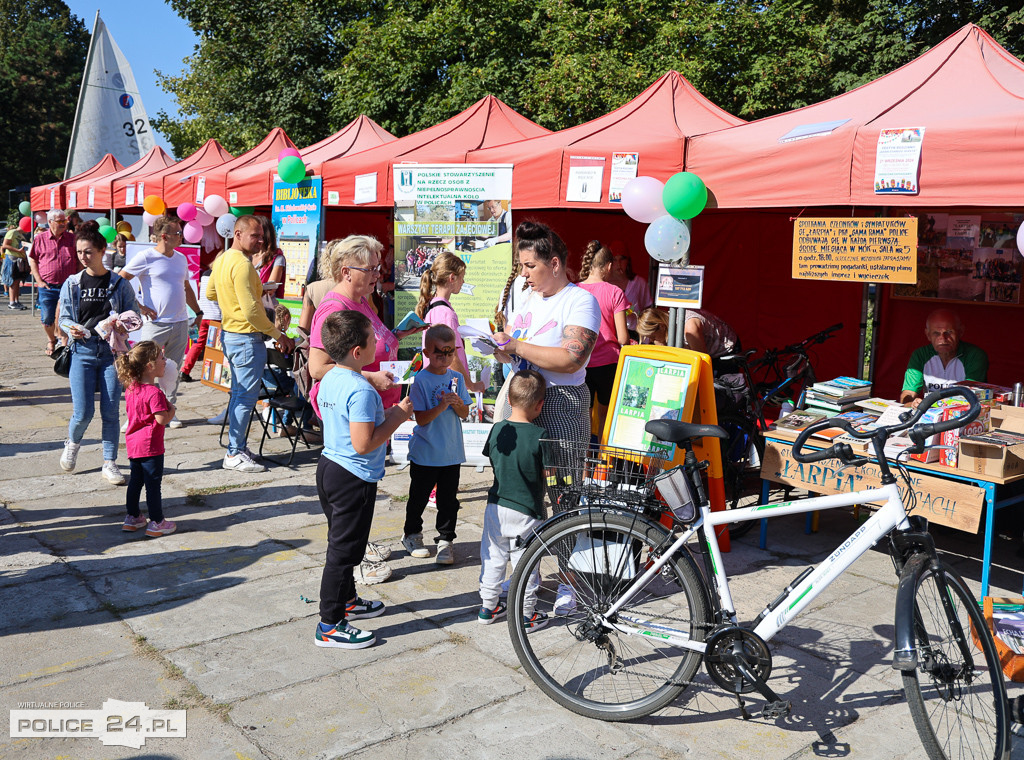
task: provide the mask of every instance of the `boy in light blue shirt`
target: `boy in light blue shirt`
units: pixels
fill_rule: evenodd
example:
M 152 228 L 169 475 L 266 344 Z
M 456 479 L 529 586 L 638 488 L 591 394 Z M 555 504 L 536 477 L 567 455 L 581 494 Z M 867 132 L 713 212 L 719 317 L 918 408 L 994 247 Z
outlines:
M 323 426 L 324 451 L 318 462 L 316 481 L 318 496 L 328 524 L 328 545 L 320 592 L 320 622 L 315 633 L 315 645 L 359 650 L 375 643 L 374 632 L 358 630 L 348 622 L 353 619 L 378 617 L 386 610 L 383 602 L 362 600 L 356 593 L 353 573 L 364 557 L 371 528 L 378 481 L 383 478 L 386 444 L 392 433 L 412 414 L 412 405 L 408 398 L 385 412 L 379 394 L 361 373 L 362 368 L 374 361 L 376 338 L 369 319 L 357 311 L 341 311 L 329 315 L 324 321 L 321 334 L 325 349 L 336 365 L 321 380 L 317 400 Z
M 468 417 L 469 396 L 463 376 L 450 368 L 456 351 L 454 331 L 446 324 L 431 325 L 425 334 L 424 343 L 429 365 L 415 376 L 410 395 L 417 424 L 409 445 L 410 473 L 410 492 L 406 507 L 403 545 L 412 557 L 425 558 L 431 555 L 423 542 L 423 513 L 432 490 L 436 489 L 437 521 L 437 551 L 435 563 L 446 565 L 455 564 L 453 546 L 459 503 L 457 496 L 461 466 L 466 460 L 461 422 Z

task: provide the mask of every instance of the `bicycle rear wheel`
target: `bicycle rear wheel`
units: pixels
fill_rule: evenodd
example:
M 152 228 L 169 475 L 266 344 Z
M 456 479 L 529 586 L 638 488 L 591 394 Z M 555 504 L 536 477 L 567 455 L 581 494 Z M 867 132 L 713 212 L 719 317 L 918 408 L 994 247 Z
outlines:
M 951 760 L 963 758 L 982 758 L 1002 760 L 1009 755 L 1009 721 L 1007 697 L 1001 668 L 992 638 L 978 609 L 977 603 L 962 579 L 944 563 L 936 562 L 921 572 L 915 588 L 915 643 L 918 653 L 918 669 L 903 672 L 903 683 L 913 720 L 929 757 L 935 760 Z M 915 572 L 912 562 L 904 572 Z
M 760 466 L 764 453 L 764 440 L 752 422 L 745 417 L 734 415 L 725 415 L 717 423 L 729 433 L 729 439 L 721 441 L 723 474 L 726 509 L 735 509 L 752 504 L 745 503 L 751 496 L 757 496 L 760 491 Z M 742 522 L 732 523 L 727 526 L 731 538 L 737 538 L 748 533 L 758 521 L 748 520 Z
M 709 605 L 703 581 L 688 558 L 675 556 L 615 615 L 615 621 L 639 631 L 625 634 L 597 620 L 654 560 L 654 549 L 666 539 L 666 531 L 637 514 L 596 510 L 552 524 L 535 537 L 518 562 L 510 583 L 508 621 L 513 646 L 526 672 L 547 695 L 566 708 L 584 716 L 609 721 L 623 721 L 647 715 L 667 705 L 685 689 L 700 665 L 701 653 L 664 641 L 664 631 L 672 629 L 694 641 L 702 641 L 710 627 Z M 546 629 L 527 632 L 522 621 L 535 610 L 525 594 L 529 582 L 536 572 L 542 578 L 535 609 L 552 616 Z M 555 615 L 551 602 L 558 584 L 569 584 L 575 593 L 575 609 Z

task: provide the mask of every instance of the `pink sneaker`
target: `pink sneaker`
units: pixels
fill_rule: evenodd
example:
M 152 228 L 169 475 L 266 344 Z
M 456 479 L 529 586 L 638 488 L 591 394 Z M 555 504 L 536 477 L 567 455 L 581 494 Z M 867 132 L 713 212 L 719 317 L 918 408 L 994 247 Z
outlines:
M 166 520 L 162 521 L 164 522 L 158 523 L 150 521 L 146 529 L 146 535 L 150 537 L 158 537 L 174 533 L 176 529 L 176 523 Z
M 147 518 L 141 515 L 134 517 L 127 515 L 121 529 L 126 532 L 134 532 L 147 526 Z

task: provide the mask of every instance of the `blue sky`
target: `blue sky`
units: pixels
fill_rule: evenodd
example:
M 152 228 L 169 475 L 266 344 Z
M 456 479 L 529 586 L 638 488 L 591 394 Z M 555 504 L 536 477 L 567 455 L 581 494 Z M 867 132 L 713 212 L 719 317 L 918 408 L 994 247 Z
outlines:
M 192 54 L 198 39 L 183 19 L 176 14 L 168 4 L 159 0 L 65 0 L 72 13 L 83 20 L 87 29 L 91 32 L 97 10 L 118 45 L 128 60 L 140 91 L 140 96 L 151 120 L 162 109 L 174 116 L 177 112 L 177 101 L 159 87 L 154 69 L 170 75 L 179 73 L 183 68 L 182 60 Z M 158 144 L 171 154 L 173 150 L 159 132 L 155 132 Z

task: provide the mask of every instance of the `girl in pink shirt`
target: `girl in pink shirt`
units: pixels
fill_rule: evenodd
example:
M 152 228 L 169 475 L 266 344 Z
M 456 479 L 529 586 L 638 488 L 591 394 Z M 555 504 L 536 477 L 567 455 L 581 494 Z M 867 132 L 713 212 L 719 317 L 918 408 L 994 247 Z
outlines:
M 591 293 L 597 300 L 601 314 L 601 324 L 594 349 L 590 356 L 586 371 L 586 383 L 591 390 L 592 432 L 600 440 L 613 386 L 621 346 L 629 342 L 625 315 L 630 303 L 622 289 L 608 281 L 613 267 L 613 255 L 609 248 L 594 239 L 588 245 L 584 254 L 580 274 L 580 287 Z
M 130 476 L 127 487 L 126 500 L 127 515 L 122 527 L 122 531 L 131 532 L 144 528 L 147 536 L 157 537 L 173 533 L 176 529 L 176 523 L 164 519 L 161 501 L 161 487 L 164 459 L 164 428 L 174 416 L 176 410 L 156 383 L 165 374 L 166 362 L 162 348 L 153 341 L 142 341 L 116 360 L 117 374 L 122 385 L 126 388 L 125 397 L 128 424 L 126 430 L 126 449 L 130 464 Z M 149 521 L 140 513 L 140 495 L 144 484 Z

